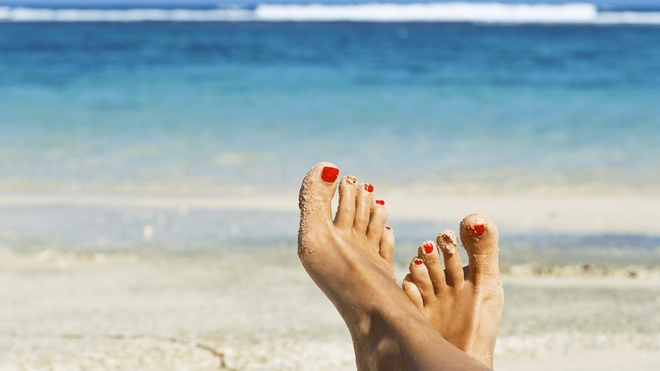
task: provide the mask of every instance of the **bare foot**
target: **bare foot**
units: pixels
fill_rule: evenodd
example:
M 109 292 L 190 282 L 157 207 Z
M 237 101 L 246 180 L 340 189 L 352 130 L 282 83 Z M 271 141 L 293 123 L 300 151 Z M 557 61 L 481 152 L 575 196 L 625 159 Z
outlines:
M 429 323 L 396 283 L 392 269 L 391 258 L 394 245 L 392 230 L 385 226 L 387 214 L 384 201 L 373 199 L 374 187 L 366 183 L 358 186 L 355 177 L 346 176 L 341 180 L 339 186 L 340 199 L 336 219 L 332 220 L 331 200 L 335 192 L 339 171 L 333 164 L 321 163 L 311 169 L 303 181 L 299 201 L 301 216 L 298 244 L 298 252 L 301 262 L 310 276 L 336 307 L 347 325 L 353 341 L 358 370 L 430 370 L 447 371 L 485 370 L 483 365 L 445 340 Z
M 404 280 L 403 287 L 404 291 L 437 331 L 449 342 L 491 368 L 493 364 L 493 352 L 504 300 L 504 296 L 499 273 L 498 252 L 498 233 L 495 225 L 487 216 L 480 214 L 471 214 L 463 219 L 460 225 L 460 237 L 469 257 L 469 265 L 464 269 L 460 260 L 456 235 L 451 231 L 443 231 L 437 237 L 437 245 L 429 240 L 419 247 L 418 256 L 411 262 L 410 272 Z M 441 264 L 438 248 L 442 251 L 446 270 Z
M 339 183 L 339 205 L 334 223 L 332 219 L 331 201 L 335 192 L 339 170 L 331 163 L 321 163 L 312 168 L 304 179 L 300 192 L 299 205 L 301 212 L 301 221 L 299 233 L 298 252 L 301 262 L 310 276 L 332 302 L 344 319 L 352 335 L 359 369 L 401 369 L 400 357 L 390 357 L 398 354 L 395 343 L 382 327 L 375 323 L 374 314 L 381 306 L 388 305 L 383 302 L 382 281 L 396 286 L 391 260 L 394 247 L 394 237 L 391 229 L 385 225 L 387 214 L 384 201 L 374 199 L 374 187 L 369 184 L 358 185 L 356 177 L 344 176 Z

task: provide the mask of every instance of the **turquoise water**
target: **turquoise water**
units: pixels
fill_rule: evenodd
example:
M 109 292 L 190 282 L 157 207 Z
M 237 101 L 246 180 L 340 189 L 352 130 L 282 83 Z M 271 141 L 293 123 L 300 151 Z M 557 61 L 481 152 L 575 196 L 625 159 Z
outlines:
M 218 23 L 72 23 L 0 24 L 0 176 L 5 190 L 50 189 L 118 190 L 121 185 L 159 184 L 164 192 L 180 192 L 177 184 L 204 185 L 209 193 L 219 186 L 291 187 L 298 184 L 301 175 L 315 162 L 327 159 L 364 178 L 395 185 L 415 183 L 433 185 L 472 184 L 514 187 L 593 185 L 655 188 L 660 178 L 660 28 L 619 26 L 489 26 L 448 24 L 280 23 Z

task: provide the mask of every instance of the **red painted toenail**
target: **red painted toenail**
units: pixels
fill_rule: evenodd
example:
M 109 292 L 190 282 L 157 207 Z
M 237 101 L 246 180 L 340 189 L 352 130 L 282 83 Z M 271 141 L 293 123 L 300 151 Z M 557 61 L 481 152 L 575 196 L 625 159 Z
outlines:
M 421 265 L 423 264 L 423 260 L 418 258 L 415 258 L 413 261 L 414 264 L 417 265 Z
M 334 167 L 323 167 L 321 176 L 322 180 L 326 182 L 331 183 L 335 182 L 339 174 L 339 169 Z
M 385 229 L 390 230 L 391 230 L 391 227 L 389 226 L 385 226 Z
M 480 237 L 484 235 L 486 230 L 485 226 L 482 224 L 476 224 L 472 226 L 466 226 L 465 228 L 468 233 L 475 237 Z
M 365 186 L 364 187 L 365 191 L 372 193 L 374 189 L 373 185 L 367 183 L 363 185 Z
M 383 200 L 376 200 L 375 203 L 379 205 L 384 205 L 385 203 L 385 201 Z
M 434 248 L 434 247 L 431 243 L 427 243 L 423 245 L 425 253 L 427 254 L 431 254 L 433 252 Z

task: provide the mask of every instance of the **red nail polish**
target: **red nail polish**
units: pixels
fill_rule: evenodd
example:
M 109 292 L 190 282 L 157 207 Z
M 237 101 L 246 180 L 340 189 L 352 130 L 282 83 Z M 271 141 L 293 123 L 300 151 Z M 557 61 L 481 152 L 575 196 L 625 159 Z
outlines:
M 335 182 L 339 174 L 339 169 L 334 167 L 323 167 L 321 176 L 322 180 L 326 182 L 331 183 Z
M 418 258 L 415 258 L 413 261 L 414 264 L 417 265 L 421 265 L 423 264 L 423 260 Z
M 465 228 L 468 233 L 475 237 L 480 237 L 484 235 L 486 230 L 485 226 L 482 224 L 476 224 L 472 226 L 466 226 Z
M 431 243 L 427 243 L 423 245 L 424 250 L 426 254 L 431 254 L 433 252 L 434 248 L 434 247 Z
M 390 230 L 391 230 L 391 227 L 389 226 L 385 226 L 385 229 Z
M 383 200 L 375 200 L 375 203 L 379 205 L 384 205 L 385 203 L 385 201 Z
M 367 183 L 363 185 L 365 186 L 364 187 L 365 191 L 372 193 L 374 189 L 373 185 Z

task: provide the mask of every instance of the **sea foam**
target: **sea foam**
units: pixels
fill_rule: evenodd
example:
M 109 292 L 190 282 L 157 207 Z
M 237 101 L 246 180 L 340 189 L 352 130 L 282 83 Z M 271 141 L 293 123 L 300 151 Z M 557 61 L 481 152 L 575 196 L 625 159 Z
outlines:
M 214 21 L 312 22 L 454 22 L 512 24 L 528 23 L 547 24 L 660 24 L 660 12 L 600 11 L 594 4 L 582 3 L 560 4 L 556 5 L 542 4 L 456 3 L 449 3 L 389 4 L 385 3 L 375 3 L 348 5 L 325 5 L 317 4 L 293 5 L 261 4 L 253 8 L 229 8 L 200 10 L 194 9 L 59 9 L 12 7 L 0 7 L 0 21 L 11 22 L 130 22 L 153 21 L 195 22 Z
M 213 21 L 241 21 L 254 19 L 251 11 L 242 9 L 220 9 L 204 10 L 182 9 L 62 9 L 7 7 L 0 7 L 0 21 L 19 22 L 131 22 L 154 21 L 196 22 Z
M 366 4 L 339 6 L 320 5 L 316 4 L 308 5 L 261 5 L 255 9 L 255 15 L 260 19 L 277 21 L 364 21 L 385 22 L 389 21 L 402 22 L 424 21 L 431 22 L 496 22 L 515 23 L 524 22 L 543 23 L 588 22 L 594 20 L 598 13 L 596 7 L 590 4 L 543 5 L 484 3 L 480 4 L 466 3 L 433 3 L 429 4 Z

